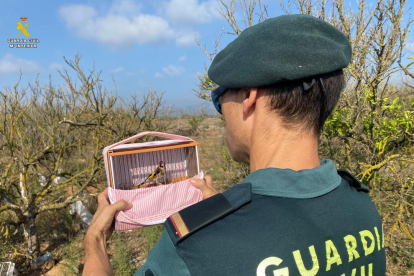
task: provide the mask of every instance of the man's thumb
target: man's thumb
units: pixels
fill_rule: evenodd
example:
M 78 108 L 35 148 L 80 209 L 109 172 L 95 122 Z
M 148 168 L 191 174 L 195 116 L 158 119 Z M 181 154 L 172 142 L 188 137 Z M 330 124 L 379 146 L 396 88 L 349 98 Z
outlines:
M 216 192 L 209 188 L 205 180 L 203 179 L 190 179 L 190 184 L 197 188 L 201 190 L 204 199 L 212 196 L 216 194 Z
M 127 210 L 131 208 L 132 208 L 132 203 L 130 202 L 128 202 L 124 200 L 120 200 L 116 202 L 112 205 L 112 207 L 115 211 L 116 212 L 123 210 Z

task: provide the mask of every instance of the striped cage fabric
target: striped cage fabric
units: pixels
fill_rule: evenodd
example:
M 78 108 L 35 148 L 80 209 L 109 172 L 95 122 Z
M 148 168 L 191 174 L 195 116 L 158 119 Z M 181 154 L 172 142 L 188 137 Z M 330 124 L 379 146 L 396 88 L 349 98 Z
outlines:
M 109 189 L 109 199 L 111 204 L 121 199 L 132 202 L 133 206 L 130 210 L 118 212 L 115 217 L 115 230 L 128 230 L 163 223 L 169 216 L 178 211 L 200 201 L 202 197 L 201 191 L 189 184 L 189 178 L 203 178 L 203 172 L 199 172 L 199 166 L 196 146 L 186 146 L 169 149 L 163 149 L 166 147 L 195 141 L 187 137 L 157 132 L 143 132 L 105 148 L 103 152 Z M 135 185 L 142 183 L 158 166 L 160 160 L 165 163 L 165 175 L 158 180 L 162 185 L 136 189 L 130 189 Z M 151 142 L 126 144 L 145 135 L 151 135 L 171 139 Z M 133 150 L 156 148 L 156 150 L 148 152 L 132 151 Z M 118 153 L 115 155 L 108 154 L 114 152 Z
M 116 190 L 109 187 L 109 196 L 111 203 L 113 203 L 121 199 L 128 201 L 133 203 L 133 207 L 128 210 L 119 212 L 115 217 L 116 221 L 115 226 L 116 230 L 128 230 L 163 223 L 170 215 L 199 201 L 202 199 L 202 195 L 199 189 L 196 188 L 191 185 L 187 179 L 173 184 L 157 186 L 134 190 Z M 204 177 L 202 172 L 195 177 L 198 179 Z

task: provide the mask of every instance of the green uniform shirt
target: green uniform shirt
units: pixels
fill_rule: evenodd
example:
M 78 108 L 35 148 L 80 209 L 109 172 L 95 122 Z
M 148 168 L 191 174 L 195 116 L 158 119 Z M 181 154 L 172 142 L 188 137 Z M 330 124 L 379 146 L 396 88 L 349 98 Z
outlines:
M 385 275 L 385 262 L 384 241 L 381 220 L 365 189 L 357 184 L 350 184 L 341 178 L 331 160 L 321 160 L 321 166 L 309 170 L 295 171 L 288 169 L 269 168 L 256 171 L 248 176 L 244 181 L 222 194 L 234 208 L 233 212 L 220 215 L 218 219 L 200 227 L 191 233 L 184 239 L 175 239 L 168 225 L 158 242 L 149 253 L 145 264 L 135 275 L 175 276 L 180 275 L 239 275 L 275 276 L 288 275 L 325 275 L 352 276 L 361 275 L 370 276 Z M 246 201 L 241 202 L 247 193 L 251 193 Z

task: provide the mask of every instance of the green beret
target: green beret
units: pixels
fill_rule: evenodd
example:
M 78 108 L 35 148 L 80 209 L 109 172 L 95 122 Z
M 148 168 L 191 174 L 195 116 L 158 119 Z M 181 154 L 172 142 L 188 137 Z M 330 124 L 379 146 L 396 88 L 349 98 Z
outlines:
M 299 14 L 295 15 L 286 15 L 268 19 L 243 31 L 239 36 L 216 55 L 208 71 L 209 78 L 220 86 L 230 88 L 255 87 L 269 85 L 285 81 L 297 80 L 332 72 L 346 67 L 350 61 L 352 52 L 349 41 L 345 35 L 327 22 L 312 16 Z

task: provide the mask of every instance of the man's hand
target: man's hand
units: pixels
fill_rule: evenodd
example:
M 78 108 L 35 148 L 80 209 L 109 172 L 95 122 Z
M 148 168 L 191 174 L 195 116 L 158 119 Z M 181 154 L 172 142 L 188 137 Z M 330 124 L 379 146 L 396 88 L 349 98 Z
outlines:
M 124 200 L 120 200 L 112 205 L 109 203 L 108 194 L 108 187 L 98 196 L 98 208 L 87 231 L 86 236 L 94 237 L 99 236 L 103 237 L 107 242 L 112 235 L 114 228 L 114 219 L 115 213 L 122 210 L 126 210 L 132 208 L 132 203 L 128 202 Z
M 98 208 L 86 233 L 84 238 L 85 246 L 85 263 L 83 273 L 84 276 L 90 276 L 94 275 L 105 276 L 113 275 L 113 271 L 112 271 L 106 250 L 106 243 L 112 235 L 114 228 L 114 217 L 116 212 L 129 209 L 132 207 L 132 203 L 127 202 L 123 200 L 118 201 L 112 205 L 109 203 L 108 196 L 108 187 L 98 197 Z
M 190 179 L 190 184 L 197 188 L 201 190 L 203 195 L 203 199 L 205 199 L 219 193 L 214 189 L 211 176 L 207 175 L 203 178 L 205 179 L 193 179 L 195 178 Z

